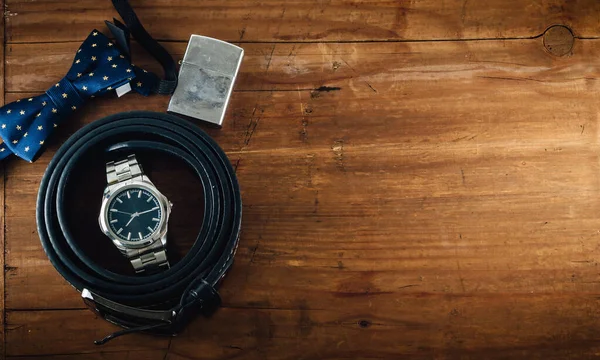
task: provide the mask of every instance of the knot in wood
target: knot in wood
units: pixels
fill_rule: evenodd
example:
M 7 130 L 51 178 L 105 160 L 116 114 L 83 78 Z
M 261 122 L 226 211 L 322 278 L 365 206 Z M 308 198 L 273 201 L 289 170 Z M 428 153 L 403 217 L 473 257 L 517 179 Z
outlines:
M 570 54 L 572 50 L 574 42 L 574 35 L 568 27 L 560 25 L 552 26 L 546 30 L 543 36 L 543 42 L 544 46 L 549 53 L 555 56 L 564 56 Z

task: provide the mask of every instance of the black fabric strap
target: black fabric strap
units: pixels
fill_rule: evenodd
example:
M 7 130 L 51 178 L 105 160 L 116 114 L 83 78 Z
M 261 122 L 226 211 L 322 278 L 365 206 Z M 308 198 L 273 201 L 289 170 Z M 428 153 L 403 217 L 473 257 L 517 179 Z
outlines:
M 162 66 L 164 70 L 164 78 L 159 81 L 158 85 L 154 91 L 159 94 L 172 94 L 177 86 L 177 79 L 178 75 L 176 63 L 170 54 L 148 33 L 139 20 L 128 0 L 112 0 L 113 5 L 125 23 L 128 31 L 142 46 L 145 50 L 157 60 Z M 127 38 L 124 39 L 117 35 L 117 42 L 122 46 L 126 43 L 129 50 L 129 34 L 122 34 Z M 122 29 L 121 24 L 115 20 L 115 24 Z
M 121 52 L 125 54 L 129 58 L 131 58 L 130 43 L 130 32 L 126 25 L 122 24 L 121 22 L 116 19 L 113 19 L 114 24 L 108 21 L 104 21 L 111 32 L 115 36 L 115 40 Z
M 38 195 L 36 216 L 38 233 L 43 247 L 52 264 L 67 281 L 80 291 L 87 304 L 105 319 L 130 330 L 112 334 L 99 344 L 121 335 L 137 331 L 144 331 L 162 334 L 176 334 L 195 311 L 207 315 L 219 307 L 220 299 L 216 289 L 232 263 L 239 239 L 242 210 L 241 196 L 235 173 L 226 155 L 210 137 L 191 122 L 168 114 L 138 111 L 113 115 L 96 121 L 79 130 L 64 143 L 50 162 L 40 184 Z M 202 226 L 194 244 L 185 257 L 163 272 L 146 276 L 128 276 L 110 271 L 96 263 L 80 246 L 87 239 L 75 239 L 71 229 L 72 225 L 66 215 L 68 210 L 66 199 L 72 185 L 71 176 L 83 165 L 96 164 L 104 168 L 103 161 L 88 161 L 96 154 L 107 154 L 108 158 L 136 152 L 160 152 L 180 159 L 189 166 L 202 182 L 204 199 L 204 214 L 197 220 Z

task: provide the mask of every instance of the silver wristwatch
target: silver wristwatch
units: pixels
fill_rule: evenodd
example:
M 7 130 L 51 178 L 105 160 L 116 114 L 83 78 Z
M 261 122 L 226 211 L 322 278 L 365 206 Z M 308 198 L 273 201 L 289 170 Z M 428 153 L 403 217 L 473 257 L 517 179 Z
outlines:
M 99 218 L 99 225 L 104 234 L 110 238 L 123 255 L 129 259 L 136 273 L 149 272 L 170 268 L 166 253 L 167 233 L 167 225 L 172 206 L 168 200 L 143 173 L 142 168 L 133 154 L 117 162 L 111 161 L 106 164 L 107 187 L 104 191 Z

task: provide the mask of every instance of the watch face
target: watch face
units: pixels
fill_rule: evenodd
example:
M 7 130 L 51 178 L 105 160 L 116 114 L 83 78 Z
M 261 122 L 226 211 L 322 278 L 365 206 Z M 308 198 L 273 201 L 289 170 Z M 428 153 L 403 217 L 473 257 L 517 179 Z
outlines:
M 127 188 L 114 196 L 108 206 L 108 214 L 107 216 L 109 227 L 120 239 L 130 241 L 141 241 L 153 235 L 158 229 L 161 222 L 162 213 L 157 197 L 146 189 L 140 188 Z

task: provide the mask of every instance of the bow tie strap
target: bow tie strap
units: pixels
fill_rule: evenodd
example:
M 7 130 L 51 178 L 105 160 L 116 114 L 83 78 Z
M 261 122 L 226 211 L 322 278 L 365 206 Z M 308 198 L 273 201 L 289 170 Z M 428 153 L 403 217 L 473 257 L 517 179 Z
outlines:
M 113 5 L 125 23 L 124 25 L 114 18 L 114 24 L 106 21 L 108 27 L 114 35 L 118 45 L 120 45 L 125 53 L 129 55 L 129 39 L 130 33 L 134 37 L 151 56 L 160 63 L 164 71 L 164 79 L 159 79 L 156 75 L 152 74 L 156 85 L 152 88 L 152 92 L 158 94 L 171 94 L 176 90 L 178 75 L 177 66 L 173 58 L 163 46 L 154 39 L 144 28 L 130 4 L 128 0 L 112 0 Z
M 158 94 L 171 94 L 174 90 L 174 84 L 172 89 L 170 92 L 160 91 L 166 81 L 161 79 L 156 75 L 132 64 L 132 66 L 135 76 L 135 81 L 131 82 L 132 89 L 145 96 L 155 93 Z M 128 60 L 131 62 L 130 35 L 130 31 L 128 27 L 120 22 L 116 19 L 113 19 L 114 23 L 107 21 L 105 23 L 112 34 L 114 36 L 116 45 Z M 150 54 L 154 56 L 154 53 L 150 52 Z M 170 85 L 173 82 L 169 82 Z

